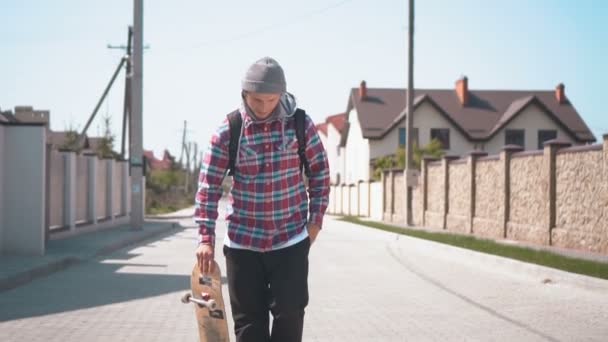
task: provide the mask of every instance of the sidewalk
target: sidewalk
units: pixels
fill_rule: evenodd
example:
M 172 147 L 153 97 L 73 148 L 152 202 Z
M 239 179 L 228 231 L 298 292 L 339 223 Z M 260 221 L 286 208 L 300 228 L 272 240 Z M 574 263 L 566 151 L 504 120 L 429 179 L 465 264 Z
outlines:
M 60 271 L 75 264 L 89 260 L 99 256 L 109 254 L 117 250 L 173 231 L 179 227 L 178 218 L 186 215 L 186 211 L 179 211 L 175 213 L 164 215 L 162 220 L 146 218 L 143 229 L 138 231 L 132 230 L 129 225 L 120 226 L 57 240 L 48 240 L 46 248 L 46 254 L 42 256 L 26 256 L 4 255 L 0 256 L 0 292 L 8 290 L 25 284 L 37 278 L 43 277 L 55 272 Z

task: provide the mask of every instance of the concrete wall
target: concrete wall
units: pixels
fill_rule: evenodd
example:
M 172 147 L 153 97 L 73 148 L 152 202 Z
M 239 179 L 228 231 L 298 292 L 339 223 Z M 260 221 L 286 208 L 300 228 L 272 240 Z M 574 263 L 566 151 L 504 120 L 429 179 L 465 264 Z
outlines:
M 126 220 L 130 209 L 130 181 L 128 175 L 128 166 L 126 162 L 117 163 L 113 160 L 98 161 L 97 156 L 82 156 L 72 152 L 47 151 L 46 138 L 47 127 L 40 125 L 19 125 L 0 123 L 0 254 L 44 255 L 46 238 L 55 239 L 122 224 L 127 221 L 115 221 L 113 212 L 121 213 Z M 101 225 L 96 225 L 98 217 L 106 222 Z
M 370 218 L 377 220 L 381 220 L 383 213 L 383 202 L 382 197 L 383 199 L 382 182 L 372 182 L 370 185 Z
M 89 222 L 88 211 L 88 205 L 89 200 L 88 191 L 88 183 L 89 174 L 88 161 L 88 157 L 79 154 L 76 158 L 76 224 L 81 224 Z
M 64 195 L 66 188 L 64 173 L 65 175 L 65 162 L 64 155 L 60 152 L 56 150 L 51 150 L 49 159 L 50 167 L 49 201 L 48 205 L 49 205 L 50 220 L 49 224 L 51 229 L 60 228 L 64 227 L 64 213 L 63 209 L 64 205 Z
M 45 188 L 46 130 L 45 126 L 4 126 L 3 154 L 0 164 L 2 171 L 2 190 L 0 194 L 3 205 L 0 227 L 2 237 L 1 254 L 44 255 L 45 237 Z
M 107 183 L 108 179 L 107 174 L 107 160 L 101 159 L 97 161 L 96 184 L 96 203 L 95 218 L 98 220 L 102 220 L 107 217 Z
M 358 189 L 359 196 L 358 200 L 359 204 L 359 216 L 368 217 L 370 216 L 370 182 L 358 182 Z
M 352 184 L 351 183 L 349 191 L 350 195 L 350 215 L 355 216 L 359 216 L 359 197 L 360 197 L 358 185 Z
M 347 185 L 332 185 L 330 191 L 330 202 L 327 211 L 328 214 L 341 215 L 348 215 L 365 217 L 369 217 L 380 220 L 382 219 L 382 204 L 383 198 L 382 184 L 379 182 L 361 182 L 357 184 Z

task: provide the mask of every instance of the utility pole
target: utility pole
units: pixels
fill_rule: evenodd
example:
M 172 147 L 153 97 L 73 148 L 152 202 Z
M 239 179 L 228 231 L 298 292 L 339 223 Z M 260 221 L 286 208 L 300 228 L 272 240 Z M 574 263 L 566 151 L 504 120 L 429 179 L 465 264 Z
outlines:
M 193 165 L 193 169 L 189 175 L 190 176 L 192 180 L 192 185 L 197 184 L 196 180 L 197 170 L 198 162 L 199 164 L 198 157 L 199 152 L 198 149 L 198 143 L 194 142 L 193 162 L 192 167 Z
M 192 144 L 190 141 L 188 144 L 185 144 L 186 158 L 186 164 L 184 182 L 185 182 L 184 187 L 184 192 L 187 193 L 189 192 L 189 188 L 190 168 L 190 155 Z
M 123 111 L 123 117 L 121 137 L 122 137 L 121 144 L 121 158 L 125 159 L 125 151 L 127 131 L 127 126 L 131 111 L 131 88 L 132 66 L 132 48 L 133 26 L 128 26 L 127 46 L 122 45 L 116 46 L 110 44 L 106 45 L 108 49 L 116 49 L 125 50 L 127 58 L 124 94 Z M 131 139 L 130 126 L 129 127 L 129 140 Z
M 413 130 L 414 94 L 414 12 L 414 0 L 409 0 L 409 13 L 408 46 L 408 80 L 407 97 L 406 132 L 406 147 L 405 170 L 406 204 L 406 224 L 409 226 L 413 225 L 412 200 L 412 190 L 414 174 L 415 171 L 413 167 L 413 139 L 412 134 Z
M 183 162 L 182 164 L 184 151 L 186 147 L 186 138 L 187 126 L 187 122 L 188 121 L 184 120 L 184 125 L 182 139 L 182 147 L 181 149 L 179 161 L 180 167 L 183 167 Z
M 145 212 L 144 202 L 145 190 L 145 181 L 143 173 L 143 64 L 143 0 L 133 0 L 133 46 L 132 65 L 133 69 L 132 82 L 130 124 L 131 132 L 130 147 L 131 187 L 131 227 L 134 231 L 143 229 L 144 216 Z

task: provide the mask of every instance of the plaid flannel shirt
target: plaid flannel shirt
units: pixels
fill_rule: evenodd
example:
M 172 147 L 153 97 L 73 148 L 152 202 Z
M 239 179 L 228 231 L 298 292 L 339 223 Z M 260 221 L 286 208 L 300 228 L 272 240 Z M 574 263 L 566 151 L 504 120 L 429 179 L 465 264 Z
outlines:
M 328 205 L 329 191 L 329 168 L 326 153 L 315 126 L 310 117 L 306 116 L 305 132 L 306 140 L 305 154 L 309 164 L 310 172 L 307 189 L 301 172 L 294 116 L 285 118 L 284 129 L 282 121 L 276 120 L 265 123 L 256 123 L 241 111 L 243 128 L 227 211 L 228 233 L 230 240 L 249 249 L 259 251 L 267 251 L 285 242 L 305 229 L 307 222 L 322 226 L 324 214 Z M 215 223 L 218 216 L 218 203 L 222 194 L 222 185 L 229 163 L 228 149 L 230 137 L 229 124 L 227 118 L 212 137 L 208 148 L 203 157 L 196 197 L 195 221 L 199 224 L 199 243 L 215 243 Z

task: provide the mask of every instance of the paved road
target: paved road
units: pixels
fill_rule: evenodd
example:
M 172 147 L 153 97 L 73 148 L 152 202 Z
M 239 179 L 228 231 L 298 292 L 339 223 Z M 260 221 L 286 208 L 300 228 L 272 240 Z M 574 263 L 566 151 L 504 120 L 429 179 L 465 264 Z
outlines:
M 606 341 L 608 337 L 608 286 L 594 288 L 577 286 L 530 272 L 525 266 L 489 262 L 456 249 L 328 219 L 324 230 L 311 250 L 310 301 L 305 324 L 305 341 Z M 195 229 L 188 220 L 183 222 L 191 227 L 74 267 L 0 294 L 0 341 L 197 341 L 193 308 L 179 302 L 180 296 L 187 290 L 193 258 Z M 219 224 L 218 229 L 221 235 L 226 226 Z M 217 257 L 223 268 L 224 261 L 221 255 Z

